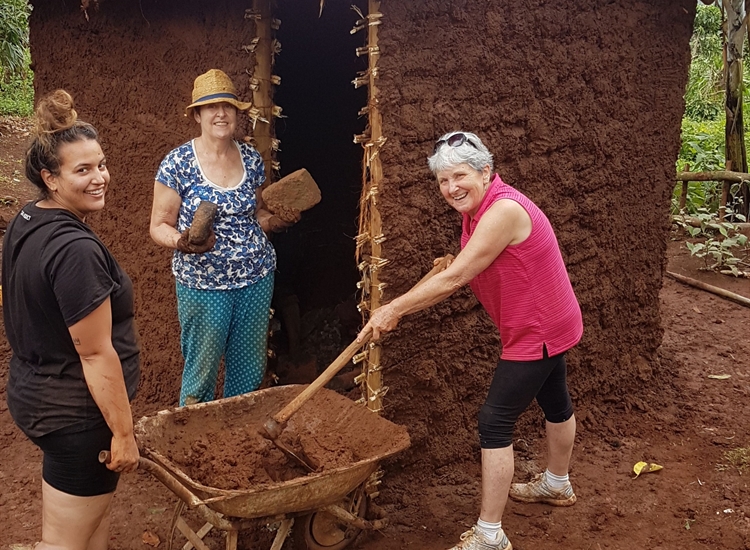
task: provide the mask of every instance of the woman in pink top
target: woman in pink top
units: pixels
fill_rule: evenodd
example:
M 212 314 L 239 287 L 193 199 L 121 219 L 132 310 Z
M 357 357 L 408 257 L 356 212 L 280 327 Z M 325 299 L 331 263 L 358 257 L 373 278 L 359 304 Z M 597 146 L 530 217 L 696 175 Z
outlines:
M 478 521 L 451 550 L 512 550 L 512 546 L 502 529 L 502 516 L 508 497 L 524 502 L 540 502 L 558 506 L 570 506 L 577 500 L 568 478 L 568 469 L 574 441 L 576 425 L 566 379 L 565 352 L 577 344 L 583 332 L 581 312 L 566 271 L 555 235 L 547 218 L 533 202 L 493 174 L 493 156 L 474 133 L 454 132 L 440 137 L 427 163 L 437 178 L 442 195 L 448 204 L 463 215 L 462 251 L 446 269 L 415 289 L 374 311 L 359 340 L 371 329 L 375 340 L 384 332 L 395 329 L 400 318 L 438 303 L 466 284 L 470 286 L 499 329 L 502 346 L 502 353 L 485 403 L 479 413 L 479 432 L 482 451 L 482 504 Z M 512 437 L 515 421 L 535 398 L 545 413 L 549 452 L 548 468 L 529 483 L 511 483 L 514 467 Z

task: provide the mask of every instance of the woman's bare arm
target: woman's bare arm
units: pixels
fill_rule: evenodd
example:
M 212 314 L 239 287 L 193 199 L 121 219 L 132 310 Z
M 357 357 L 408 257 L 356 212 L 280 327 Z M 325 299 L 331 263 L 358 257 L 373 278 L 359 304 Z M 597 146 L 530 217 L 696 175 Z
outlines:
M 69 331 L 82 363 L 84 377 L 92 397 L 101 411 L 112 433 L 111 462 L 106 466 L 113 471 L 131 471 L 137 467 L 139 454 L 133 431 L 133 419 L 120 361 L 111 339 L 112 327 L 111 305 L 109 296 L 101 305 L 83 319 L 70 327 Z
M 382 333 L 393 330 L 403 316 L 425 309 L 443 300 L 468 283 L 491 264 L 509 244 L 517 244 L 529 236 L 531 229 L 531 220 L 523 207 L 511 200 L 500 200 L 485 212 L 466 246 L 446 269 L 417 287 L 372 312 L 369 322 L 359 334 L 358 340 L 363 341 L 366 332 L 372 330 L 373 339 L 378 339 Z
M 256 217 L 263 231 L 267 233 L 271 232 L 269 225 L 270 218 L 274 216 L 272 213 L 266 209 L 265 204 L 262 197 L 261 189 L 259 187 L 256 191 Z
M 181 198 L 175 190 L 155 180 L 154 189 L 154 196 L 150 224 L 150 234 L 152 238 L 157 244 L 172 249 L 177 248 L 177 243 L 181 236 L 180 232 L 176 228 L 179 212 L 181 205 Z

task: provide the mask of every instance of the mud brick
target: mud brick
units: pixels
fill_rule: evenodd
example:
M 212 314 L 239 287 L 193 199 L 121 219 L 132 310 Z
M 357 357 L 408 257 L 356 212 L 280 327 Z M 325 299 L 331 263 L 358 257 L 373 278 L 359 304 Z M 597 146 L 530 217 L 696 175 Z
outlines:
M 265 188 L 262 192 L 263 201 L 269 211 L 286 221 L 294 221 L 294 211 L 302 212 L 311 208 L 321 201 L 321 193 L 314 180 L 307 170 L 303 168 L 292 173 Z

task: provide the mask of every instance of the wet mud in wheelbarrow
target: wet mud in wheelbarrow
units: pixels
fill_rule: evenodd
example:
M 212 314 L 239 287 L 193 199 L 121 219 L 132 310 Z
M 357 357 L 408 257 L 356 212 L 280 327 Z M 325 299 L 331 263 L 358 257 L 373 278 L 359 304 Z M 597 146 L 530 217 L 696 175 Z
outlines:
M 330 390 L 320 390 L 290 419 L 281 437 L 282 441 L 318 467 L 316 472 L 309 473 L 282 453 L 276 446 L 258 433 L 258 429 L 269 416 L 275 414 L 305 388 L 297 385 L 271 388 L 247 395 L 165 411 L 140 420 L 136 427 L 137 438 L 144 455 L 160 465 L 168 474 L 202 500 L 210 502 L 209 507 L 228 516 L 240 518 L 256 518 L 313 511 L 337 502 L 366 480 L 377 467 L 378 461 L 404 449 L 410 444 L 406 429 L 382 418 L 350 400 Z

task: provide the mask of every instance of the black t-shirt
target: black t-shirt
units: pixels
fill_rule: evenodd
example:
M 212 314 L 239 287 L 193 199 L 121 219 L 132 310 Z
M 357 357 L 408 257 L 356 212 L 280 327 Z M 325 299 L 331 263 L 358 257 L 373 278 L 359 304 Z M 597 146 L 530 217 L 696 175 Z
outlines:
M 67 328 L 87 317 L 110 296 L 112 312 L 112 343 L 120 359 L 129 399 L 134 397 L 139 377 L 139 350 L 133 316 L 133 283 L 92 230 L 69 211 L 61 209 L 43 209 L 29 202 L 10 223 L 5 234 L 2 256 L 2 284 L 3 314 L 7 337 L 13 351 L 7 388 L 8 407 L 16 423 L 28 436 L 37 437 L 59 430 L 71 432 L 92 428 L 104 424 L 104 419 L 86 384 L 80 359 Z

